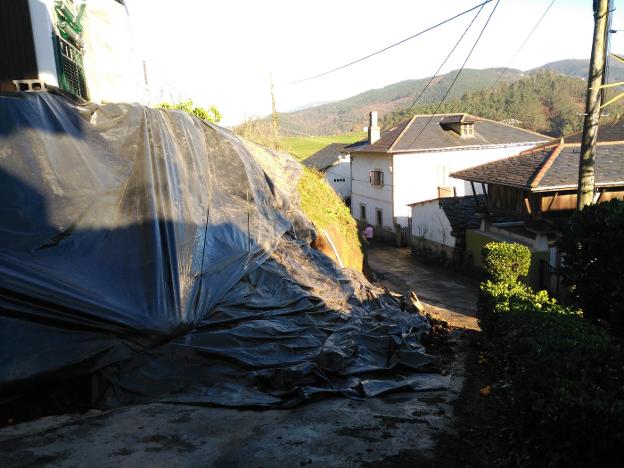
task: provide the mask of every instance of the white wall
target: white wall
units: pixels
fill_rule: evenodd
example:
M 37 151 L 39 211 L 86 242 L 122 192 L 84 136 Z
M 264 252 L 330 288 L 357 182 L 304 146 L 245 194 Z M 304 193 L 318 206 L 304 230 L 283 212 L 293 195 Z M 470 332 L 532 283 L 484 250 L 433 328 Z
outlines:
M 411 213 L 409 204 L 438 198 L 438 186 L 451 186 L 455 188 L 457 197 L 472 194 L 469 182 L 447 176 L 453 172 L 511 156 L 537 145 L 533 143 L 525 145 L 517 145 L 484 149 L 460 150 L 398 154 L 393 154 L 394 188 L 393 200 L 394 214 L 398 223 L 405 226 Z M 475 184 L 477 193 L 481 193 L 480 185 Z
M 325 178 L 329 185 L 333 187 L 336 192 L 344 199 L 348 198 L 351 194 L 351 173 L 350 158 L 347 156 L 340 159 L 337 163 L 325 170 Z
M 132 33 L 130 19 L 125 7 L 112 0 L 88 0 L 83 22 L 84 30 L 83 39 L 85 43 L 84 67 L 90 99 L 95 102 L 138 102 L 143 103 L 147 102 L 142 63 L 135 53 L 133 46 L 134 39 Z
M 357 153 L 355 155 L 351 153 L 351 202 L 352 214 L 354 218 L 360 219 L 360 206 L 365 204 L 367 213 L 367 219 L 361 221 L 366 221 L 374 225 L 376 224 L 376 209 L 382 209 L 383 226 L 392 229 L 393 227 L 393 215 L 392 192 L 393 176 L 391 166 L 391 157 L 384 153 L 373 153 L 369 154 Z M 381 187 L 372 186 L 369 182 L 369 172 L 377 169 L 382 170 L 384 174 L 383 179 L 385 184 Z
M 56 64 L 54 43 L 52 39 L 53 33 L 53 27 L 52 25 L 54 10 L 53 11 L 54 0 L 28 0 L 29 9 L 30 9 L 36 60 L 39 73 L 39 79 L 52 86 L 59 86 Z
M 420 203 L 411 207 L 412 236 L 419 237 L 442 244 L 452 248 L 455 248 L 455 238 L 451 234 L 452 228 L 450 223 L 443 210 L 439 205 L 438 200 L 431 200 L 431 201 Z

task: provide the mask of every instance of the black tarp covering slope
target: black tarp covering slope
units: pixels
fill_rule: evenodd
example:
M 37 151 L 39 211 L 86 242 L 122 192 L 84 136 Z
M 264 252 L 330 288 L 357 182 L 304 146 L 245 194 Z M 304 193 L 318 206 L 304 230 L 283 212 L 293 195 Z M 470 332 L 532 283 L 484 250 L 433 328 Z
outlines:
M 395 388 L 438 388 L 446 382 L 442 376 L 404 371 L 421 368 L 430 361 L 418 341 L 429 329 L 425 318 L 401 311 L 392 299 L 355 272 L 338 268 L 330 259 L 308 246 L 315 232 L 298 210 L 295 186 L 301 169 L 291 158 L 242 141 L 227 131 L 177 111 L 154 110 L 139 105 L 115 104 L 78 106 L 58 96 L 42 92 L 0 95 L 0 392 L 6 395 L 39 382 L 59 381 L 81 375 L 92 375 L 99 404 L 108 405 L 159 398 L 169 401 L 218 403 L 224 405 L 285 405 L 319 394 L 336 392 L 356 396 L 370 396 Z M 387 370 L 402 366 L 402 374 Z

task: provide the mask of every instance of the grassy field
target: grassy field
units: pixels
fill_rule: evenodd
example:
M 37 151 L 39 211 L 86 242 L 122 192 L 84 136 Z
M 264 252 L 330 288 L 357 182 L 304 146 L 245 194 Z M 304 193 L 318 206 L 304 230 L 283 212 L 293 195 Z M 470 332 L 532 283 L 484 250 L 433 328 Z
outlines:
M 329 136 L 316 136 L 312 137 L 304 136 L 284 137 L 281 142 L 285 150 L 289 152 L 299 160 L 302 160 L 306 158 L 331 143 L 352 143 L 366 138 L 366 132 L 351 132 L 345 134 Z

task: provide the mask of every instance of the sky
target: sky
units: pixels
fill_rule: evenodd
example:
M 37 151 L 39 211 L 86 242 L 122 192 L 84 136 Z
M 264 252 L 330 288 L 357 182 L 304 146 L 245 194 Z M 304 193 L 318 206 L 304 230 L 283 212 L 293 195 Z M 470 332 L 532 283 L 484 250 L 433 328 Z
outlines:
M 203 108 L 215 104 L 223 116 L 222 125 L 234 125 L 248 118 L 267 115 L 271 112 L 270 79 L 272 75 L 278 112 L 285 112 L 308 104 L 342 99 L 373 88 L 379 88 L 402 80 L 427 77 L 433 74 L 476 14 L 476 10 L 432 31 L 358 64 L 320 78 L 297 84 L 290 83 L 342 65 L 396 42 L 479 4 L 482 0 L 225 0 L 126 0 L 134 33 L 136 51 L 146 63 L 153 102 L 191 99 Z M 527 44 L 510 64 L 512 58 L 551 0 L 501 0 L 489 24 L 467 64 L 467 68 L 511 67 L 526 70 L 557 60 L 590 57 L 593 31 L 592 0 L 557 0 Z M 442 73 L 459 69 L 497 1 L 493 1 L 484 7 L 460 45 L 443 68 Z M 618 11 L 620 0 L 615 0 L 612 29 L 624 28 L 624 6 Z M 612 35 L 611 51 L 624 51 L 624 31 Z

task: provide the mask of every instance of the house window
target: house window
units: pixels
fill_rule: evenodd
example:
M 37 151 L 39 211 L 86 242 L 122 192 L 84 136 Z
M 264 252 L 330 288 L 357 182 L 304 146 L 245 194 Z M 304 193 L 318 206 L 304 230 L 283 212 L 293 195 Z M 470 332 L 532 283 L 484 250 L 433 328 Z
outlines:
M 464 137 L 474 137 L 474 123 L 462 123 L 461 126 L 461 136 Z
M 366 221 L 367 220 L 366 211 L 366 205 L 362 204 L 360 204 L 360 220 Z
M 381 209 L 377 208 L 376 211 L 376 223 L 378 226 L 382 226 L 383 224 L 383 213 Z
M 372 186 L 376 186 L 381 187 L 383 186 L 383 171 L 379 169 L 375 169 L 374 171 L 370 171 L 369 174 L 369 181 Z

